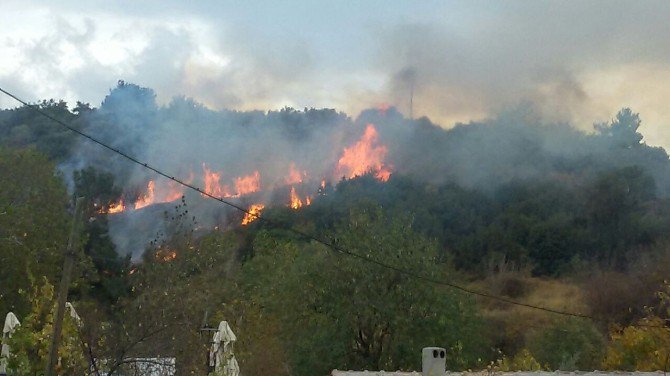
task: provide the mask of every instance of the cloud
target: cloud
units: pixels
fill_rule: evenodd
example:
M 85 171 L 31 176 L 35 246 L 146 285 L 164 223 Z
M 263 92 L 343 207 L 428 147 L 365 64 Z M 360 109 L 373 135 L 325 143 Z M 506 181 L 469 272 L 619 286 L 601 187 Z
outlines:
M 119 78 L 155 89 L 162 105 L 176 95 L 190 96 L 214 109 L 274 109 L 288 105 L 338 108 L 355 115 L 358 111 L 381 102 L 391 102 L 407 115 L 412 91 L 414 117 L 425 115 L 445 126 L 490 117 L 522 103 L 531 103 L 547 122 L 569 121 L 586 130 L 595 122 L 610 118 L 622 105 L 638 106 L 649 132 L 649 142 L 670 147 L 670 135 L 660 131 L 670 120 L 670 113 L 657 97 L 668 94 L 654 77 L 665 77 L 670 65 L 670 25 L 665 18 L 670 12 L 670 2 L 653 1 L 642 4 L 625 1 L 553 2 L 459 2 L 385 6 L 372 2 L 344 8 L 293 5 L 300 11 L 289 11 L 286 6 L 246 7 L 203 2 L 193 7 L 172 0 L 158 6 L 146 2 L 138 8 L 115 2 L 82 12 L 78 2 L 67 1 L 56 7 L 46 2 L 33 0 L 28 13 L 19 2 L 10 2 L 1 18 L 0 45 L 12 59 L 0 64 L 0 81 L 28 95 L 27 99 L 63 98 L 98 103 Z M 598 87 L 612 87 L 606 75 L 616 82 L 623 76 L 627 82 L 608 92 Z M 634 97 L 620 87 L 633 87 L 641 94 Z M 0 106 L 7 106 L 7 99 L 0 99 Z
M 386 96 L 407 114 L 410 94 L 403 72 L 413 71 L 414 113 L 427 115 L 445 125 L 491 116 L 521 103 L 531 103 L 547 122 L 570 121 L 585 129 L 590 128 L 591 122 L 605 119 L 627 103 L 621 103 L 624 93 L 612 97 L 595 87 L 593 79 L 600 81 L 606 72 L 624 72 L 629 84 L 655 95 L 660 92 L 649 79 L 653 72 L 633 68 L 642 65 L 668 68 L 670 27 L 661 15 L 670 12 L 670 3 L 656 2 L 642 6 L 627 2 L 578 2 L 572 3 L 538 2 L 533 3 L 512 1 L 490 7 L 477 3 L 470 11 L 473 18 L 470 23 L 456 27 L 441 23 L 419 22 L 390 25 L 378 32 L 380 42 L 374 65 L 387 75 Z M 647 102 L 657 102 L 650 97 L 640 103 L 652 118 L 670 122 L 670 113 L 660 106 L 652 108 Z M 653 143 L 670 144 L 670 138 L 651 137 Z

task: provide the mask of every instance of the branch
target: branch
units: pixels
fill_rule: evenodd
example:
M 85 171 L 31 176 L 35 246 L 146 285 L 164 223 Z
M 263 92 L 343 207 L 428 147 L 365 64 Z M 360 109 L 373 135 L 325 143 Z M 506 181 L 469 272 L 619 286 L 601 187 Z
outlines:
M 126 354 L 133 348 L 137 345 L 149 338 L 165 330 L 172 325 L 165 325 L 160 327 L 155 330 L 147 332 L 130 343 L 126 347 L 122 348 L 118 355 L 119 355 L 113 365 L 108 372 L 106 376 L 112 376 L 115 371 L 123 364 L 124 364 L 127 358 L 124 360 Z

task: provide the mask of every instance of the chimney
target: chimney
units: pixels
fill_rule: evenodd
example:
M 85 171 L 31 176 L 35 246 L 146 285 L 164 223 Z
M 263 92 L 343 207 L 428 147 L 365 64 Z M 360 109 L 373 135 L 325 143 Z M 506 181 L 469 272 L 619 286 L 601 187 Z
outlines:
M 446 372 L 446 351 L 444 348 L 436 347 L 427 347 L 422 349 L 422 376 L 444 376 Z

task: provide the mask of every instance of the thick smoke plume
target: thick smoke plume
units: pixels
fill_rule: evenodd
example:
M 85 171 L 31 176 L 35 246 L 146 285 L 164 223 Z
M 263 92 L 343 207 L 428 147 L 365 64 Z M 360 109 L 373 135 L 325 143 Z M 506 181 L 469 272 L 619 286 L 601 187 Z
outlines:
M 158 107 L 153 90 L 121 82 L 97 109 L 88 114 L 87 131 L 113 146 L 172 175 L 247 208 L 276 206 L 301 207 L 316 199 L 324 184 L 336 185 L 338 181 L 369 173 L 381 180 L 405 175 L 431 185 L 451 183 L 486 192 L 516 180 L 543 179 L 567 179 L 571 176 L 591 172 L 584 169 L 604 169 L 635 164 L 645 167 L 656 179 L 659 193 L 664 195 L 670 192 L 667 167 L 667 155 L 661 148 L 651 148 L 638 142 L 635 113 L 617 120 L 621 126 L 603 125 L 594 133 L 584 133 L 566 124 L 547 125 L 530 107 L 518 107 L 486 122 L 457 125 L 448 131 L 425 118 L 411 120 L 392 107 L 365 110 L 354 119 L 332 109 L 283 110 L 264 112 L 212 111 L 189 99 L 176 97 L 167 106 Z M 66 173 L 90 165 L 113 173 L 123 193 L 119 203 L 105 210 L 123 212 L 110 215 L 111 232 L 120 253 L 131 252 L 138 257 L 152 238 L 164 231 L 163 212 L 172 217 L 183 196 L 188 208 L 188 217 L 199 228 L 211 229 L 240 224 L 243 215 L 167 180 L 155 176 L 149 171 L 83 140 L 71 161 L 62 166 Z M 398 75 L 407 85 L 414 85 L 415 71 L 407 70 Z

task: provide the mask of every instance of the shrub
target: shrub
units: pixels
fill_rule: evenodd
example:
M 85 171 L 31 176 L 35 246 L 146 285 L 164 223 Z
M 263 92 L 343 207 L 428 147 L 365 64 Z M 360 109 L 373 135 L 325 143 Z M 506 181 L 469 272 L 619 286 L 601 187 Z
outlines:
M 605 341 L 604 337 L 591 322 L 580 319 L 557 320 L 546 330 L 537 332 L 529 341 L 529 348 L 541 364 L 550 369 L 570 371 L 577 370 L 593 370 L 599 366 L 603 357 Z

